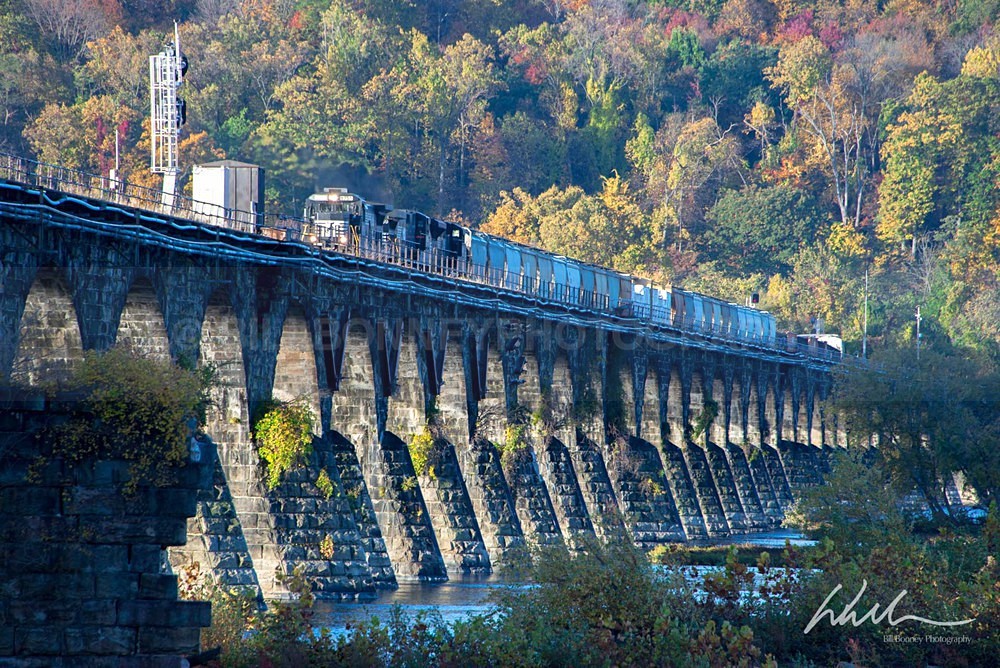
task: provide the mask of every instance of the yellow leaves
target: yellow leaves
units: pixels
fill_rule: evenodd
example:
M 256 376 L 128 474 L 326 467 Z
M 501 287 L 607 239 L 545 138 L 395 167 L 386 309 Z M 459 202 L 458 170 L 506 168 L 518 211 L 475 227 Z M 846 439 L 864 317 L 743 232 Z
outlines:
M 580 103 L 578 96 L 573 86 L 566 82 L 560 82 L 559 87 L 559 95 L 557 104 L 553 116 L 559 128 L 565 131 L 570 131 L 575 129 L 577 124 L 577 115 Z
M 985 78 L 1000 78 L 1000 36 L 995 36 L 982 46 L 973 48 L 967 53 L 963 63 L 961 72 L 963 76 Z
M 529 193 L 519 188 L 515 188 L 511 193 L 501 191 L 501 202 L 480 228 L 485 233 L 503 237 L 525 244 L 535 244 L 538 240 L 538 222 L 537 213 L 530 210 L 532 199 Z
M 769 105 L 762 101 L 757 101 L 754 105 L 750 112 L 745 115 L 744 122 L 755 134 L 760 142 L 767 142 L 770 131 L 775 122 L 775 113 L 773 108 Z
M 432 479 L 436 479 L 435 468 L 439 459 L 435 439 L 430 428 L 425 425 L 421 431 L 412 435 L 408 444 L 408 449 L 414 470 L 418 476 L 427 475 Z
M 24 130 L 24 136 L 40 161 L 60 165 L 71 168 L 79 168 L 83 166 L 82 161 L 84 156 L 77 150 L 73 139 L 79 125 L 78 109 L 61 104 L 49 103 L 42 110 L 38 117 Z
M 312 433 L 316 417 L 304 400 L 290 402 L 273 402 L 266 406 L 261 416 L 254 424 L 253 435 L 259 456 L 264 463 L 268 489 L 274 489 L 279 484 L 284 473 L 300 465 L 305 458 L 312 452 Z
M 775 87 L 786 91 L 790 105 L 795 106 L 812 97 L 816 89 L 831 72 L 832 60 L 830 52 L 820 40 L 812 36 L 808 36 L 800 40 L 782 47 L 777 66 L 767 69 L 766 74 Z
M 848 258 L 861 258 L 865 256 L 866 252 L 864 236 L 849 223 L 841 222 L 836 222 L 831 225 L 827 239 L 827 245 L 835 254 Z

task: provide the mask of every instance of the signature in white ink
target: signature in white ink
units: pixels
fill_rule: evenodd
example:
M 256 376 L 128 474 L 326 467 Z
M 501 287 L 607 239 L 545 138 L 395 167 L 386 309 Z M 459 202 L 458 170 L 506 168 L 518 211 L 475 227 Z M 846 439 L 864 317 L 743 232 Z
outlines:
M 903 590 L 880 612 L 880 604 L 876 603 L 864 614 L 859 618 L 854 608 L 859 602 L 867 586 L 867 581 L 863 580 L 861 589 L 839 615 L 826 607 L 834 596 L 842 589 L 842 585 L 838 584 L 825 599 L 802 632 L 807 635 L 824 616 L 828 616 L 831 626 L 837 626 L 851 624 L 856 628 L 867 620 L 877 625 L 886 620 L 893 627 L 905 621 L 915 621 L 936 626 L 948 627 L 965 625 L 975 621 L 971 619 L 957 621 L 937 621 L 913 615 L 905 615 L 899 618 L 894 618 L 895 608 L 907 594 L 907 590 Z

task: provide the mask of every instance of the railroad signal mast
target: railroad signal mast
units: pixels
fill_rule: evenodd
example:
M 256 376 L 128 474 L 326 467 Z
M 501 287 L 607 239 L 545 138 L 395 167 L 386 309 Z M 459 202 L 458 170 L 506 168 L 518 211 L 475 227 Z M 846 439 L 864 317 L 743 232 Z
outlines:
M 162 203 L 171 209 L 176 205 L 177 183 L 179 174 L 178 145 L 180 129 L 186 120 L 186 103 L 176 94 L 188 67 L 187 58 L 181 53 L 177 25 L 175 21 L 173 42 L 167 42 L 160 54 L 150 56 L 151 130 L 151 172 L 163 174 Z

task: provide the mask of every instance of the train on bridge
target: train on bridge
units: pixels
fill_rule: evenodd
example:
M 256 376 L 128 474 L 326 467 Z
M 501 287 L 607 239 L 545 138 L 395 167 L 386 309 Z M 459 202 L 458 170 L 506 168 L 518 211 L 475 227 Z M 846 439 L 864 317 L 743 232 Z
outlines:
M 263 212 L 262 184 L 257 166 L 225 160 L 194 168 L 194 197 L 175 196 L 166 204 L 158 191 L 103 177 L 0 153 L 0 178 L 132 207 L 293 244 L 305 244 L 329 253 L 354 257 L 477 284 L 564 307 L 591 311 L 704 337 L 835 361 L 844 359 L 838 336 L 797 336 L 778 332 L 774 315 L 749 305 L 741 305 L 676 287 L 656 286 L 649 280 L 524 245 L 416 211 L 370 201 L 343 188 L 326 188 L 307 198 L 302 218 Z
M 630 317 L 691 332 L 772 347 L 779 343 L 774 315 L 676 287 L 664 288 L 651 284 L 648 280 L 555 254 L 414 211 L 371 202 L 343 188 L 328 188 L 307 198 L 301 228 L 265 229 L 264 233 L 280 239 L 293 238 L 334 251 L 375 257 L 498 287 L 588 309 L 612 312 L 619 316 Z

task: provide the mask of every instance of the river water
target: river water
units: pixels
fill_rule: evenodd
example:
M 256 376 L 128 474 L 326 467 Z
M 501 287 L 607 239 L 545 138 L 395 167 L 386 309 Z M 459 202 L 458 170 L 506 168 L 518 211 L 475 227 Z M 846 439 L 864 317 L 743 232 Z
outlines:
M 314 609 L 316 626 L 328 628 L 336 634 L 342 634 L 347 626 L 353 623 L 377 617 L 383 622 L 389 618 L 393 606 L 398 605 L 407 616 L 413 617 L 422 611 L 437 612 L 446 623 L 461 620 L 490 611 L 490 595 L 505 587 L 521 588 L 528 586 L 521 582 L 506 580 L 499 575 L 481 576 L 453 576 L 448 582 L 434 584 L 420 583 L 401 583 L 397 590 L 381 590 L 375 600 L 363 602 L 344 602 L 318 601 Z M 732 536 L 711 541 L 711 545 L 741 544 L 779 550 L 784 547 L 786 540 L 793 545 L 811 545 L 815 542 L 805 539 L 802 534 L 789 530 L 774 531 Z

